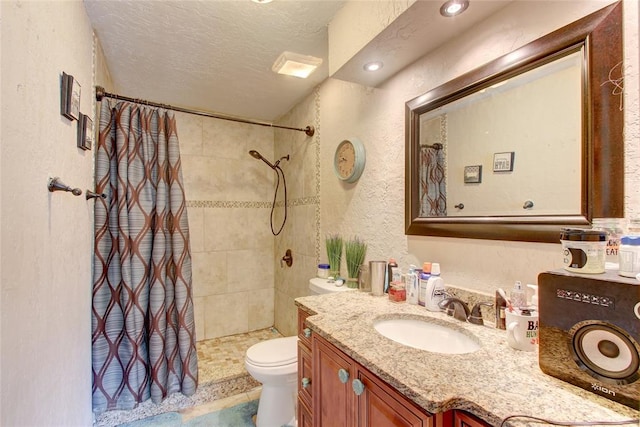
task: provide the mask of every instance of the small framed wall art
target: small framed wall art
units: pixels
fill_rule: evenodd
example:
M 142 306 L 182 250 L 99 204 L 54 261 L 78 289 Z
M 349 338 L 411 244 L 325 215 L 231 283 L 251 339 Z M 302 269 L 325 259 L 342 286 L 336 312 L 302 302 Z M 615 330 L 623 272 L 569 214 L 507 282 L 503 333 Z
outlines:
M 503 152 L 499 153 L 494 153 L 493 166 L 493 172 L 509 172 L 513 171 L 514 162 L 514 158 L 515 152 Z
M 464 183 L 481 183 L 482 179 L 482 165 L 475 165 L 471 166 L 464 166 Z
M 79 113 L 78 128 L 78 133 L 77 146 L 84 150 L 91 150 L 94 136 L 93 122 L 86 114 Z
M 79 120 L 80 116 L 80 106 L 81 86 L 74 78 L 74 77 L 63 72 L 61 80 L 61 114 L 70 120 Z

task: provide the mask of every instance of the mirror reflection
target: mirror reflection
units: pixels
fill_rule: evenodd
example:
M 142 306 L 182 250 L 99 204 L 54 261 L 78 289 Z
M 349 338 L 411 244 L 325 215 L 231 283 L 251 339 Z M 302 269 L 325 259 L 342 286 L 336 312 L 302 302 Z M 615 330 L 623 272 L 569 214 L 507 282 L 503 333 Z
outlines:
M 419 115 L 419 193 L 421 217 L 523 215 L 578 215 L 581 211 L 582 120 L 584 85 L 583 72 L 584 50 L 580 48 L 568 52 L 548 63 L 502 81 L 483 87 L 468 95 L 428 110 Z

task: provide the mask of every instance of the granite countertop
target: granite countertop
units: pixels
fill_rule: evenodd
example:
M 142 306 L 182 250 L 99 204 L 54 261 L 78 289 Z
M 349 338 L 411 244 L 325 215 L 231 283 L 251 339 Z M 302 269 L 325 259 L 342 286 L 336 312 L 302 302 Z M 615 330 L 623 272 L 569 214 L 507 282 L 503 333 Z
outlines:
M 524 352 L 513 349 L 507 345 L 505 331 L 496 329 L 492 325 L 480 326 L 455 320 L 444 313 L 429 312 L 422 306 L 390 302 L 387 296 L 375 297 L 363 292 L 346 292 L 338 294 L 319 295 L 297 298 L 295 304 L 313 315 L 307 318 L 307 324 L 314 331 L 430 413 L 439 413 L 454 409 L 465 410 L 495 426 L 499 426 L 504 418 L 513 415 L 529 415 L 557 421 L 617 421 L 640 418 L 640 412 L 604 398 L 545 374 L 540 370 L 536 352 Z M 477 337 L 482 349 L 470 354 L 440 354 L 412 348 L 397 343 L 379 334 L 373 327 L 374 320 L 386 317 L 401 318 L 425 318 Z M 505 425 L 524 426 L 526 422 L 514 419 Z

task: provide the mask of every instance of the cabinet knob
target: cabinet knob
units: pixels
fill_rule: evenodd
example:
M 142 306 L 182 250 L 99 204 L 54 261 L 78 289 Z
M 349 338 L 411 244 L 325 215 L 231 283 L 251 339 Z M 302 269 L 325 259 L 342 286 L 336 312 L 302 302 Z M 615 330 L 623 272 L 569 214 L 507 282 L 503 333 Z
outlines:
M 310 386 L 311 382 L 311 380 L 309 378 L 303 377 L 301 381 L 301 383 L 302 387 L 306 389 L 307 388 Z
M 349 372 L 344 369 L 340 368 L 342 369 L 339 369 L 338 374 L 339 380 L 344 384 L 348 381 L 349 377 Z
M 352 383 L 353 391 L 354 389 L 355 394 L 359 396 L 364 392 L 365 388 L 364 384 L 358 379 L 354 379 Z
M 310 338 L 311 336 L 311 329 L 309 328 L 304 328 L 303 331 L 304 335 L 306 338 Z

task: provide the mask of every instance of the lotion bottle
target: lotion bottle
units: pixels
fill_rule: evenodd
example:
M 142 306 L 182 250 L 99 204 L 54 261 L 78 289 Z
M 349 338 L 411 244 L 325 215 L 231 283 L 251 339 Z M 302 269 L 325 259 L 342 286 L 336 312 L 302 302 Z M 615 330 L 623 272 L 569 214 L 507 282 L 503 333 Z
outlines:
M 445 291 L 444 280 L 440 276 L 440 267 L 438 263 L 433 263 L 431 267 L 431 277 L 427 280 L 426 293 L 425 308 L 430 311 L 438 312 L 442 311 L 438 305 L 445 297 Z
M 424 262 L 422 272 L 420 275 L 419 282 L 418 304 L 424 307 L 426 302 L 427 296 L 427 287 L 428 281 L 431 276 L 431 262 Z

